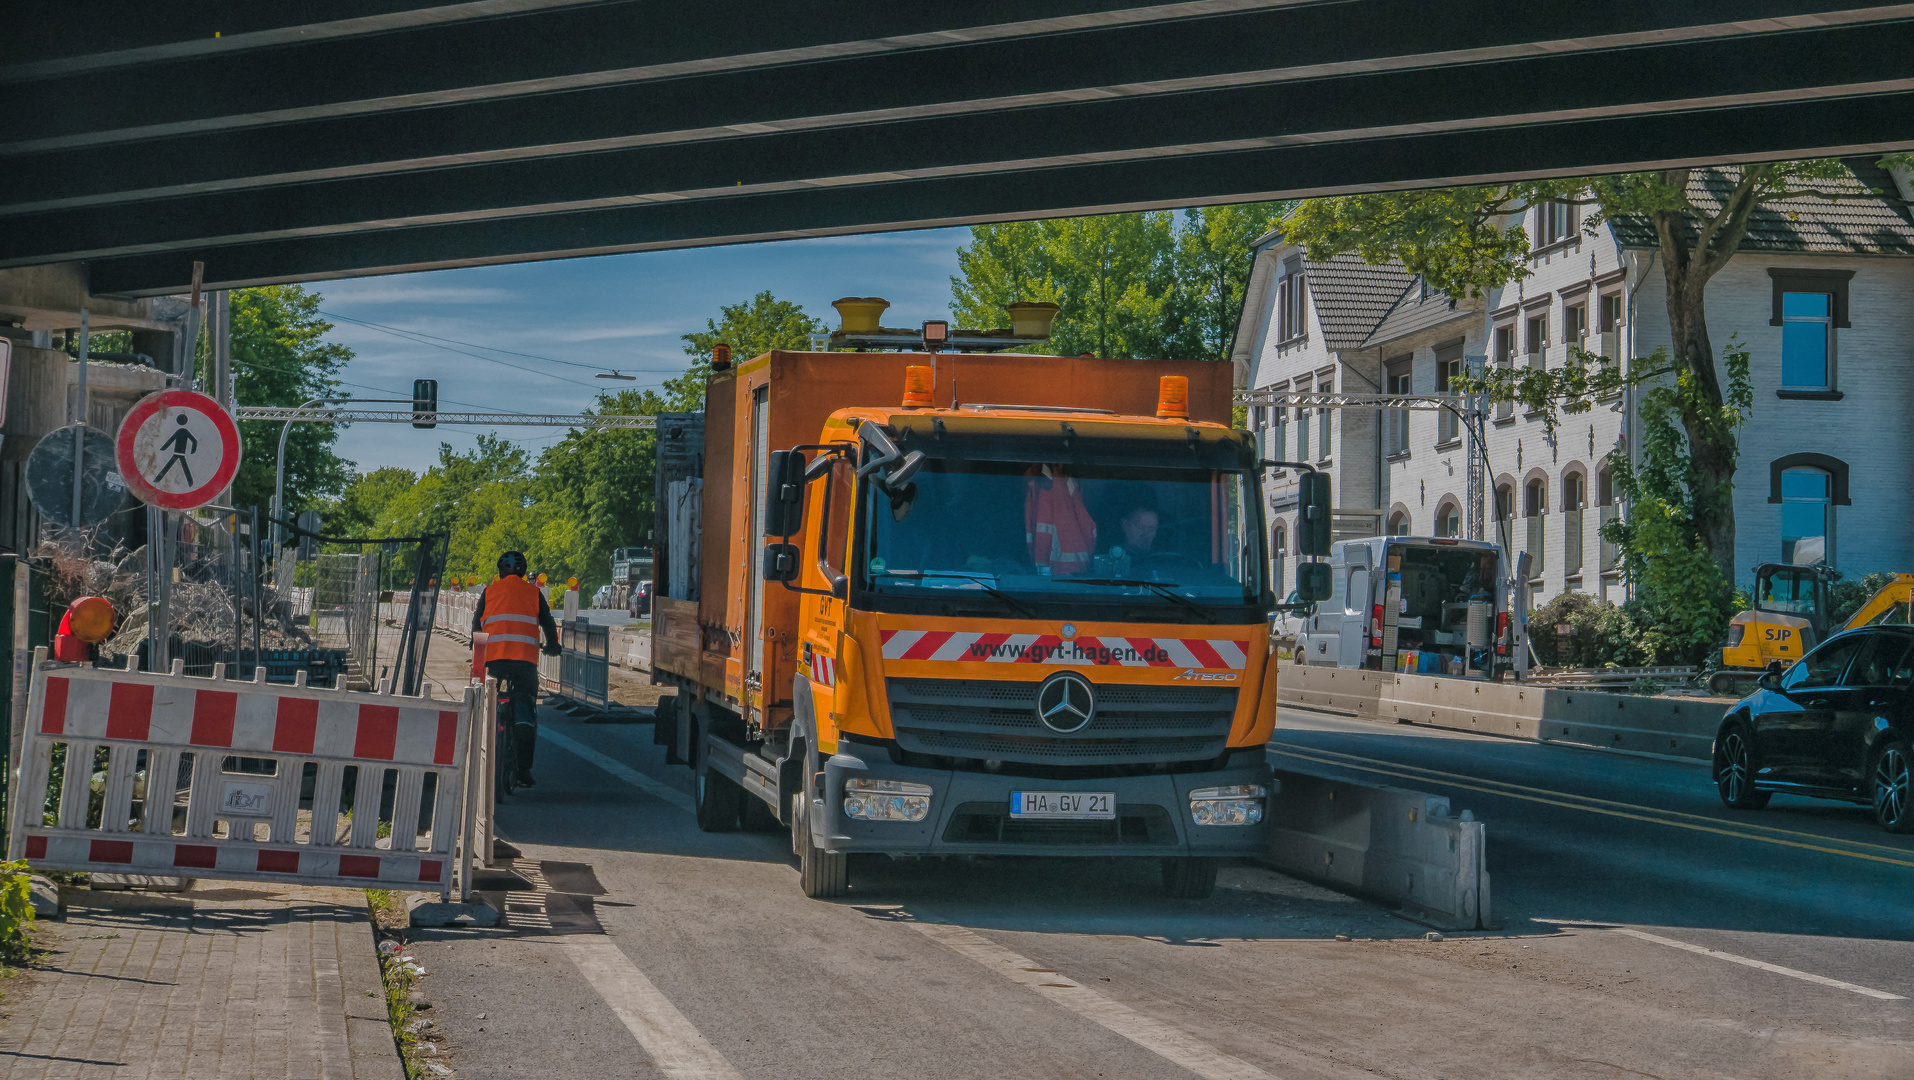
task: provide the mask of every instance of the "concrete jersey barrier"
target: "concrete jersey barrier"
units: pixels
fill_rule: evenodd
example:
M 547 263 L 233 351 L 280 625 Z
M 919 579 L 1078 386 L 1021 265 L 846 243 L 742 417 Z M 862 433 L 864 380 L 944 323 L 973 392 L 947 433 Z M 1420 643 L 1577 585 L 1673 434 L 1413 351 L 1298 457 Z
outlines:
M 1275 771 L 1279 787 L 1270 800 L 1270 863 L 1287 873 L 1401 904 L 1402 914 L 1444 929 L 1479 929 L 1493 926 L 1484 824 L 1466 816 L 1451 816 L 1448 798 L 1404 789 L 1364 784 L 1281 769 Z
M 1620 750 L 1693 760 L 1710 760 L 1714 735 L 1725 709 L 1724 702 L 1706 699 L 1634 696 L 1526 684 L 1288 665 L 1280 671 L 1278 703 L 1359 717 L 1523 739 Z

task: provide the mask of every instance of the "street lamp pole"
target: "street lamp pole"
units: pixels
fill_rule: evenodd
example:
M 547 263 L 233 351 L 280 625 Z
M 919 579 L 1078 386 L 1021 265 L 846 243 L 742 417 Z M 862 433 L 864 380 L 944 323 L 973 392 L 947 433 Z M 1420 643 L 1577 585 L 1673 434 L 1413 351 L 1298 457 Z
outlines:
M 273 542 L 271 553 L 274 558 L 278 557 L 282 535 L 283 501 L 283 488 L 286 446 L 291 426 L 296 420 L 288 418 L 282 426 L 282 433 L 278 442 L 276 465 L 275 486 L 272 504 L 273 530 Z M 310 400 L 300 407 L 302 410 L 323 404 L 344 404 L 352 402 L 351 398 L 334 399 L 321 398 Z

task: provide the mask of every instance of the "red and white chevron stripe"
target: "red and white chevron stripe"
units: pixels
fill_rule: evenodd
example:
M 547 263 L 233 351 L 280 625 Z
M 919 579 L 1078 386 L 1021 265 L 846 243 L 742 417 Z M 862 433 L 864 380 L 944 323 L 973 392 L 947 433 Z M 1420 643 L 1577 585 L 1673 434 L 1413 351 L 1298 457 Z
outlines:
M 25 858 L 55 865 L 92 864 L 124 868 L 127 872 L 168 875 L 197 870 L 199 876 L 250 879 L 283 875 L 310 878 L 343 878 L 375 883 L 383 882 L 415 888 L 420 884 L 443 885 L 449 870 L 449 859 L 398 853 L 344 851 L 292 846 L 270 847 L 259 844 L 194 843 L 130 835 L 107 839 L 29 829 L 25 837 Z
M 1093 637 L 1064 638 L 1054 635 L 944 631 L 882 630 L 882 654 L 887 660 L 957 662 L 1029 663 L 1075 666 L 1163 667 L 1242 670 L 1246 665 L 1250 642 L 1246 640 L 1194 638 Z
M 835 658 L 814 651 L 811 662 L 811 678 L 813 683 L 825 687 L 835 687 Z

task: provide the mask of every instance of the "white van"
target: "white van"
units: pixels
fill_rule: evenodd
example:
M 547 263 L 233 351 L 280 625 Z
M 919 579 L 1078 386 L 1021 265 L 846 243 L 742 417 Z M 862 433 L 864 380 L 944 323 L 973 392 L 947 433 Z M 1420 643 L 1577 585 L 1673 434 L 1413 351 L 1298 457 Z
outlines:
M 1388 536 L 1335 542 L 1330 553 L 1334 592 L 1305 623 L 1298 642 L 1300 662 L 1320 666 L 1491 679 L 1506 669 L 1525 668 L 1520 583 L 1511 578 L 1499 547 L 1489 542 L 1432 537 Z

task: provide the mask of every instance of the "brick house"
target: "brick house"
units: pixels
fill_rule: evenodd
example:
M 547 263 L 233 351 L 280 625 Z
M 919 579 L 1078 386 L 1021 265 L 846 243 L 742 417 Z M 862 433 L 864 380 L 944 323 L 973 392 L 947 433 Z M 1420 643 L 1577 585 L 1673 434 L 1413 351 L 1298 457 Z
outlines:
M 1870 162 L 1854 161 L 1848 177 L 1822 185 L 1843 200 L 1799 199 L 1762 208 L 1739 252 L 1708 286 L 1709 329 L 1718 355 L 1734 337 L 1750 348 L 1754 406 L 1743 431 L 1735 495 L 1737 581 L 1746 585 L 1760 562 L 1824 560 L 1852 577 L 1875 570 L 1914 570 L 1914 508 L 1891 473 L 1914 454 L 1914 384 L 1901 376 L 1914 365 L 1914 231 L 1906 205 L 1868 194 L 1871 188 L 1914 194 Z M 1458 300 L 1432 291 L 1399 265 L 1371 266 L 1350 255 L 1314 263 L 1276 232 L 1259 239 L 1232 356 L 1240 386 L 1349 392 L 1441 393 L 1474 356 L 1499 366 L 1568 364 L 1570 342 L 1623 367 L 1670 344 L 1663 275 L 1652 229 L 1645 221 L 1608 222 L 1589 235 L 1572 205 L 1550 204 L 1521 212 L 1533 246 L 1530 277 L 1480 298 Z M 1531 554 L 1536 603 L 1570 589 L 1621 600 L 1617 555 L 1597 536 L 1601 521 L 1622 512 L 1609 470 L 1621 455 L 1640 453 L 1635 392 L 1623 392 L 1578 415 L 1560 415 L 1552 437 L 1542 416 L 1515 406 L 1492 407 L 1487 429 L 1487 537 Z M 1449 414 L 1419 411 L 1251 409 L 1268 457 L 1314 463 L 1332 475 L 1339 538 L 1379 534 L 1464 535 L 1468 441 Z M 1275 470 L 1269 478 L 1273 551 L 1285 594 L 1294 582 L 1294 470 Z M 1719 171 L 1697 171 L 1690 198 L 1706 211 L 1733 186 Z

